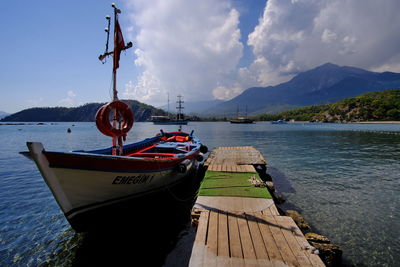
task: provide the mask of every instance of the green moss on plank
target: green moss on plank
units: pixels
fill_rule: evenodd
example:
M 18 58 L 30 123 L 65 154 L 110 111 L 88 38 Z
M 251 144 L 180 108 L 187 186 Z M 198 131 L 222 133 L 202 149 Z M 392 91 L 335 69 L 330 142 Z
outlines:
M 258 179 L 257 174 L 253 173 L 220 172 L 212 171 L 207 171 L 204 178 L 199 191 L 199 196 L 232 196 L 243 197 L 266 198 L 272 198 L 267 188 L 263 187 L 256 187 L 252 185 L 249 179 L 254 176 Z

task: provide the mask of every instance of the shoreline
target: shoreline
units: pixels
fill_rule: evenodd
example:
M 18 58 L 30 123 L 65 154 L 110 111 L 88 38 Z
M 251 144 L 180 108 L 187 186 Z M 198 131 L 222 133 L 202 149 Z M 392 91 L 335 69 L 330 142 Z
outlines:
M 400 121 L 362 121 L 360 122 L 352 122 L 355 124 L 400 124 Z

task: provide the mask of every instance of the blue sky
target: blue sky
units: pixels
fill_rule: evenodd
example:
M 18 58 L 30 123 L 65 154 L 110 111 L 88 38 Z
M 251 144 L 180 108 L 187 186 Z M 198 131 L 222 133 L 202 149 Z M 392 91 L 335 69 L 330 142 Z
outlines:
M 297 73 L 328 62 L 359 67 L 375 71 L 400 71 L 400 19 L 397 13 L 400 8 L 400 2 L 395 0 L 320 0 L 271 0 L 267 1 L 249 0 L 123 0 L 116 3 L 122 10 L 120 21 L 126 41 L 133 41 L 135 47 L 122 55 L 118 75 L 119 98 L 130 98 L 158 106 L 165 104 L 167 95 L 183 94 L 188 101 L 232 98 L 251 86 L 264 86 L 276 84 L 287 80 Z M 2 52 L 0 71 L 0 110 L 12 113 L 29 107 L 46 106 L 76 106 L 91 102 L 105 102 L 110 100 L 110 92 L 112 60 L 103 65 L 96 57 L 104 51 L 106 35 L 104 31 L 106 24 L 105 15 L 113 13 L 109 1 L 100 0 L 74 1 L 55 1 L 45 0 L 29 1 L 15 0 L 3 5 L 0 21 L 1 37 L 0 48 Z
M 74 106 L 91 102 L 105 102 L 110 100 L 110 87 L 112 62 L 110 58 L 104 66 L 97 58 L 104 51 L 106 36 L 104 29 L 106 25 L 105 15 L 112 14 L 111 2 L 102 0 L 76 1 L 28 1 L 16 0 L 7 3 L 7 7 L 0 18 L 0 27 L 2 35 L 2 41 L 0 47 L 3 52 L 0 75 L 0 91 L 2 96 L 0 102 L 0 110 L 12 113 L 27 108 L 37 106 Z M 242 26 L 244 32 L 250 32 L 257 22 L 265 5 L 264 1 L 236 1 L 235 5 L 243 12 L 245 19 Z M 138 68 L 134 63 L 135 56 L 132 49 L 121 56 L 121 66 L 118 72 L 118 84 L 121 92 L 128 81 L 135 81 L 138 74 Z M 126 17 L 127 13 L 125 2 L 116 2 L 123 12 L 120 17 L 120 24 L 125 28 L 130 25 Z M 246 56 L 242 58 L 243 62 L 249 61 L 252 56 L 251 51 L 247 49 Z M 126 33 L 124 37 L 126 42 L 130 41 Z

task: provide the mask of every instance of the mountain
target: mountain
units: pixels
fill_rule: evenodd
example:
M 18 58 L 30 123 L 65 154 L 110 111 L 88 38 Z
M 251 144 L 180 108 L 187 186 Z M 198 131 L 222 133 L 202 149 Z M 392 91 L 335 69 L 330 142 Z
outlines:
M 229 101 L 220 104 L 213 108 L 209 109 L 208 113 L 212 114 L 227 115 L 235 115 L 238 105 L 242 109 L 247 105 L 250 114 L 270 113 L 274 113 L 293 108 L 302 106 L 333 103 L 347 97 L 353 97 L 368 92 L 396 88 L 400 88 L 400 73 L 385 72 L 381 73 L 367 71 L 359 68 L 344 66 L 339 66 L 329 63 L 323 65 L 297 75 L 289 81 L 275 86 L 261 87 L 255 87 L 247 89 L 243 93 Z
M 0 119 L 1 119 L 9 115 L 10 114 L 2 111 L 0 111 Z
M 221 103 L 225 102 L 221 100 L 210 100 L 208 101 L 185 101 L 184 106 L 184 110 L 183 110 L 185 114 L 199 114 L 204 112 L 204 111 L 214 107 Z M 174 101 L 173 103 L 170 103 L 169 110 L 172 113 L 174 113 L 176 108 L 175 109 L 176 105 Z M 166 111 L 168 110 L 168 105 L 163 105 L 165 106 L 158 107 Z
M 50 121 L 54 122 L 58 121 L 94 121 L 97 110 L 106 103 L 90 103 L 82 106 L 72 108 L 60 107 L 42 107 L 26 109 L 3 118 L 1 121 L 26 122 L 39 121 L 41 122 L 46 121 Z M 166 112 L 149 105 L 144 104 L 134 100 L 121 100 L 131 106 L 134 113 L 135 121 L 148 121 L 152 115 L 166 115 Z
M 285 111 L 277 114 L 264 114 L 257 117 L 257 119 L 262 120 L 292 119 L 306 121 L 339 122 L 379 121 L 400 121 L 400 89 L 389 90 L 374 92 L 370 92 L 354 98 L 347 98 L 336 103 L 313 106 L 308 106 L 297 109 Z

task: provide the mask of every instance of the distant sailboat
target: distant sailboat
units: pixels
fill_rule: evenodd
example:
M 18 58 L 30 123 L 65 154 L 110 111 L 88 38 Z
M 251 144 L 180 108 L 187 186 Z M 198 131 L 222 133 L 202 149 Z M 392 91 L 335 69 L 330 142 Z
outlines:
M 189 123 L 188 122 L 185 118 L 184 113 L 183 115 L 182 109 L 184 109 L 183 105 L 182 105 L 184 102 L 181 95 L 177 95 L 178 99 L 177 103 L 178 105 L 176 108 L 178 111 L 175 119 L 172 119 L 168 116 L 153 116 L 151 117 L 153 124 L 160 125 L 186 125 Z M 169 94 L 168 96 L 168 111 L 169 109 Z
M 237 124 L 250 124 L 254 123 L 254 120 L 248 118 L 247 115 L 247 104 L 246 106 L 246 110 L 245 117 L 243 117 L 239 116 L 239 106 L 237 109 L 237 118 L 235 119 L 230 120 L 230 123 Z

